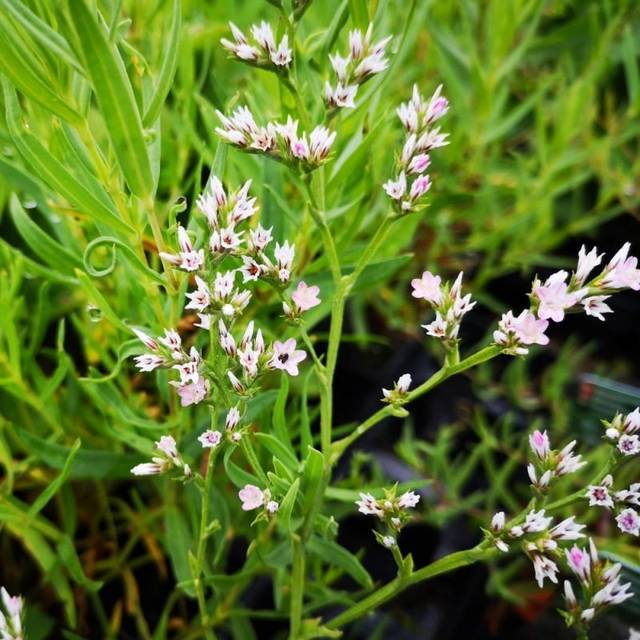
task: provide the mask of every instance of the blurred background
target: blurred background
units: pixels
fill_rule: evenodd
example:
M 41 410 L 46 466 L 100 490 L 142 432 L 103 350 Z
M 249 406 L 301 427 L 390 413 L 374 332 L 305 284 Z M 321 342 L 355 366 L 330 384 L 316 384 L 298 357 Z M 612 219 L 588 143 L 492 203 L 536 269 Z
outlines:
M 433 154 L 430 208 L 399 223 L 378 257 L 374 288 L 365 280 L 348 304 L 346 335 L 336 379 L 336 419 L 345 431 L 379 407 L 381 388 L 408 371 L 419 384 L 437 369 L 439 354 L 420 329 L 428 311 L 410 297 L 409 281 L 426 269 L 451 278 L 464 269 L 465 287 L 480 302 L 462 325 L 463 353 L 484 340 L 501 312 L 525 307 L 532 278 L 574 265 L 581 244 L 613 254 L 627 240 L 640 253 L 640 4 L 635 0 L 462 0 L 455 2 L 380 0 L 314 0 L 305 13 L 297 35 L 309 74 L 301 76 L 309 110 L 315 115 L 330 51 L 346 49 L 347 30 L 373 20 L 376 39 L 393 33 L 391 69 L 367 85 L 360 109 L 337 118 L 336 159 L 329 168 L 328 214 L 345 264 L 358 255 L 386 208 L 382 183 L 390 177 L 403 134 L 394 109 L 409 98 L 414 82 L 428 96 L 442 83 L 452 106 L 443 123 L 451 144 Z M 73 252 L 84 248 L 93 235 L 67 221 L 68 204 L 44 187 L 19 155 L 5 119 L 3 99 L 0 122 L 0 470 L 4 490 L 26 505 L 55 474 L 74 438 L 80 435 L 90 454 L 78 459 L 68 483 L 45 511 L 73 541 L 86 575 L 106 581 L 96 593 L 59 559 L 66 556 L 37 528 L 5 515 L 19 504 L 0 501 L 0 581 L 33 602 L 30 640 L 62 637 L 57 630 L 73 607 L 84 638 L 102 638 L 104 620 L 118 619 L 119 638 L 150 638 L 168 597 L 179 599 L 176 618 L 194 616 L 193 601 L 176 596 L 175 555 L 161 528 L 160 496 L 128 479 L 132 433 L 140 434 L 164 410 L 154 383 L 137 375 L 127 361 L 129 336 L 117 320 L 145 324 L 145 287 L 123 268 L 95 284 L 77 277 L 75 261 L 54 270 L 50 257 L 37 251 L 33 231 L 11 200 L 15 193 L 31 221 Z M 527 502 L 525 434 L 533 425 L 549 428 L 556 442 L 578 437 L 586 445 L 599 443 L 601 419 L 640 405 L 640 298 L 632 292 L 616 296 L 606 323 L 580 315 L 552 327 L 550 347 L 526 359 L 500 359 L 446 383 L 410 407 L 410 418 L 381 423 L 347 455 L 335 473 L 341 488 L 429 478 L 419 489 L 426 508 L 400 538 L 403 552 L 412 552 L 417 565 L 479 541 L 479 528 L 496 509 L 515 510 Z M 273 76 L 229 60 L 219 43 L 232 19 L 243 31 L 262 18 L 277 24 L 277 9 L 262 0 L 185 0 L 177 72 L 157 132 L 158 205 L 168 210 L 180 196 L 193 203 L 217 157 L 216 111 L 247 103 L 262 121 L 279 118 L 292 101 Z M 554 590 L 538 590 L 524 558 L 487 567 L 473 567 L 417 587 L 345 633 L 350 638 L 469 640 L 573 637 L 563 627 Z M 234 185 L 252 176 L 265 227 L 273 225 L 275 238 L 293 238 L 299 230 L 303 196 L 286 169 L 262 158 L 229 151 L 225 176 Z M 145 77 L 161 60 L 171 14 L 171 2 L 144 0 L 112 2 L 97 2 L 105 17 L 119 11 L 122 56 L 141 93 Z M 375 580 L 391 579 L 394 568 L 385 550 L 374 542 L 370 522 L 344 503 L 331 506 L 343 518 L 338 542 L 358 554 Z M 21 103 L 34 135 L 67 166 L 74 166 L 74 150 L 65 145 L 64 129 L 28 96 Z M 640 627 L 640 606 L 636 598 L 595 626 L 593 638 L 627 639 L 629 623 Z M 1 52 L 23 33 L 19 19 L 0 2 L 0 72 L 12 77 Z M 640 594 L 640 550 L 623 541 L 609 545 L 607 552 L 620 558 Z M 273 586 L 267 577 L 252 584 L 241 603 L 249 610 L 273 607 Z M 82 98 L 57 60 L 43 60 L 60 93 L 73 103 Z M 280 620 L 252 619 L 255 638 L 276 638 L 286 628 Z M 25 0 L 24 4 L 55 26 L 57 12 L 46 0 Z M 241 564 L 247 540 L 231 544 L 227 571 Z M 322 349 L 327 305 L 316 314 L 313 335 Z M 326 265 L 316 259 L 309 266 L 312 282 L 326 282 Z M 612 524 L 590 513 L 592 528 L 604 536 Z M 278 306 L 265 304 L 260 322 L 276 322 Z M 104 137 L 104 124 L 95 112 L 90 125 L 96 139 Z M 185 638 L 179 621 L 171 619 L 166 637 Z

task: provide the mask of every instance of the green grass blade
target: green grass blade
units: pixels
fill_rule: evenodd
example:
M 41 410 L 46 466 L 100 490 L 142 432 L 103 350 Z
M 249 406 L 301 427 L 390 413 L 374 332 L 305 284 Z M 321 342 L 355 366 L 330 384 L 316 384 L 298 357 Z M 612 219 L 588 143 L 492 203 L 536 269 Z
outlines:
M 130 190 L 136 195 L 143 197 L 150 195 L 153 189 L 153 179 L 145 142 L 140 114 L 137 107 L 133 90 L 120 55 L 114 45 L 108 41 L 107 34 L 89 7 L 82 1 L 68 3 L 69 15 L 73 24 L 83 64 L 89 76 L 120 168 Z
M 161 109 L 169 93 L 173 80 L 177 66 L 178 58 L 178 53 L 181 25 L 181 0 L 173 0 L 172 15 L 168 33 L 166 51 L 162 61 L 154 93 L 144 114 L 143 121 L 143 126 L 149 127 L 153 124 L 160 114 Z

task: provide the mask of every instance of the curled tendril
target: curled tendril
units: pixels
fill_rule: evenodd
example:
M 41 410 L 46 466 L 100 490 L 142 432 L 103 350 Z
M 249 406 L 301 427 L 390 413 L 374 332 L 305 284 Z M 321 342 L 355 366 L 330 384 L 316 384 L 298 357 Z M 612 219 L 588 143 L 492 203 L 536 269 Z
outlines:
M 183 196 L 179 196 L 171 207 L 169 211 L 168 218 L 168 224 L 169 228 L 174 228 L 176 224 L 176 219 L 178 214 L 184 212 L 187 207 L 187 199 Z
M 108 276 L 114 271 L 117 262 L 116 257 L 116 247 L 120 249 L 125 255 L 130 265 L 138 271 L 159 284 L 165 284 L 164 276 L 146 266 L 129 246 L 115 237 L 107 236 L 100 236 L 89 243 L 84 251 L 83 260 L 84 267 L 86 271 L 90 276 L 98 278 Z M 91 262 L 92 256 L 95 251 L 102 246 L 111 246 L 111 261 L 105 268 L 96 268 Z

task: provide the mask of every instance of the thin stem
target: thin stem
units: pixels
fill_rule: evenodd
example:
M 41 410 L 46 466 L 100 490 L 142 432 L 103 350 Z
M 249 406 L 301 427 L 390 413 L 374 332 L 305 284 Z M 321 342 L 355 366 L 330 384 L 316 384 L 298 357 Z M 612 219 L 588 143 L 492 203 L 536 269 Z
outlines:
M 496 549 L 490 548 L 484 542 L 471 549 L 455 552 L 437 560 L 405 577 L 399 576 L 328 622 L 326 626 L 331 629 L 338 629 L 379 607 L 409 587 L 437 576 L 474 563 L 481 560 L 486 560 L 496 553 Z
M 209 627 L 209 615 L 207 609 L 202 578 L 204 561 L 208 532 L 209 506 L 213 475 L 213 470 L 216 454 L 214 449 L 210 449 L 206 471 L 204 488 L 201 498 L 201 505 L 200 526 L 197 549 L 193 574 L 194 585 L 198 601 L 205 637 L 208 640 L 215 640 L 216 636 L 214 631 Z
M 369 242 L 357 262 L 353 271 L 348 277 L 348 292 L 356 284 L 357 280 L 365 268 L 371 261 L 386 238 L 392 224 L 397 218 L 386 216 L 378 227 L 374 235 Z
M 240 439 L 241 447 L 250 465 L 259 478 L 263 485 L 268 486 L 269 482 L 267 477 L 259 461 L 251 440 L 251 436 L 248 434 Z
M 304 591 L 305 571 L 305 550 L 304 545 L 301 539 L 297 534 L 292 535 L 292 542 L 293 562 L 291 580 L 290 605 L 290 640 L 297 640 L 301 633 Z
M 454 365 L 444 367 L 432 375 L 429 379 L 407 394 L 404 405 L 421 396 L 432 389 L 451 376 L 466 370 L 495 357 L 501 353 L 502 348 L 495 345 L 490 345 Z M 333 443 L 332 447 L 331 462 L 335 464 L 344 451 L 354 442 L 374 426 L 398 410 L 391 405 L 387 405 L 376 412 L 361 424 L 349 435 Z

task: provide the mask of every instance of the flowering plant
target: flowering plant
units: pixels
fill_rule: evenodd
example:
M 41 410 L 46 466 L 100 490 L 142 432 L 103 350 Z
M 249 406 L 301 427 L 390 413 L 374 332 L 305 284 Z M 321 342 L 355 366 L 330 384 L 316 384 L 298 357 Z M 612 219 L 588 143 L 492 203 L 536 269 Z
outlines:
M 65 626 L 75 630 L 88 602 L 73 593 L 71 581 L 87 592 L 103 637 L 115 637 L 124 605 L 141 637 L 253 637 L 253 621 L 273 617 L 291 640 L 334 637 L 410 588 L 477 562 L 496 572 L 527 562 L 523 575 L 544 592 L 561 582 L 561 617 L 580 639 L 588 636 L 593 621 L 634 597 L 631 580 L 608 546 L 640 536 L 640 484 L 635 471 L 640 450 L 640 408 L 607 416 L 600 437 L 592 443 L 531 421 L 499 469 L 490 461 L 491 499 L 461 507 L 474 522 L 475 543 L 422 563 L 404 545 L 414 523 L 446 520 L 424 486 L 440 484 L 437 472 L 422 466 L 420 452 L 440 461 L 436 448 L 405 435 L 402 454 L 420 472 L 408 478 L 363 469 L 355 449 L 389 418 L 408 418 L 411 405 L 459 374 L 488 375 L 491 363 L 522 362 L 552 345 L 558 325 L 581 313 L 595 330 L 616 310 L 616 294 L 640 290 L 640 269 L 628 241 L 609 259 L 595 247 L 581 247 L 573 267 L 534 277 L 514 309 L 501 309 L 487 333 L 473 345 L 464 330 L 487 299 L 474 276 L 427 260 L 408 266 L 402 255 L 420 219 L 430 216 L 453 142 L 442 128 L 457 108 L 445 85 L 422 78 L 393 101 L 383 92 L 409 36 L 415 1 L 404 28 L 389 36 L 380 11 L 369 14 L 366 3 L 347 3 L 321 33 L 303 37 L 309 0 L 276 1 L 272 18 L 246 26 L 236 16 L 217 38 L 223 67 L 250 66 L 248 87 L 209 97 L 206 73 L 181 96 L 178 66 L 183 39 L 181 2 L 174 0 L 166 17 L 167 49 L 157 73 L 129 41 L 117 7 L 109 19 L 89 2 L 65 3 L 54 17 L 9 0 L 0 27 L 23 58 L 0 64 L 7 137 L 17 158 L 4 163 L 12 180 L 11 219 L 34 258 L 7 243 L 6 309 L 12 309 L 24 275 L 45 280 L 35 296 L 39 308 L 47 308 L 51 285 L 62 289 L 54 348 L 43 347 L 46 330 L 37 320 L 26 338 L 11 315 L 3 325 L 9 371 L 2 384 L 19 405 L 7 409 L 8 439 L 0 438 L 2 462 L 8 470 L 0 505 L 0 521 L 36 560 L 64 608 Z M 340 360 L 364 293 L 382 298 L 392 276 L 412 306 L 394 322 L 419 334 L 438 365 L 429 375 L 419 367 L 390 378 L 378 393 L 379 404 L 356 424 L 341 424 L 336 401 Z M 374 581 L 361 554 L 342 543 L 346 519 L 362 515 L 393 578 Z M 146 596 L 133 569 L 148 564 L 174 579 L 152 635 L 139 603 Z M 2 588 L 1 638 L 20 639 L 34 601 L 11 596 Z M 375 102 L 397 117 L 389 135 L 395 151 L 368 173 L 369 192 L 361 191 L 362 174 L 383 118 Z M 77 519 L 70 479 L 96 482 L 82 497 L 104 507 L 99 518 Z M 188 133 L 198 158 L 170 136 L 171 129 L 198 108 L 199 117 Z M 269 612 L 243 604 L 264 580 L 274 595 Z M 101 595 L 121 575 L 126 598 L 107 614 Z M 516 464 L 528 480 L 516 496 L 502 486 Z M 25 378 L 22 364 L 38 355 L 55 363 Z M 65 412 L 78 414 L 78 440 L 69 448 Z M 459 489 L 475 460 L 453 461 Z M 84 345 L 79 363 L 67 352 L 78 334 Z M 31 410 L 39 419 L 33 433 L 18 424 Z M 41 463 L 54 470 L 36 496 Z M 101 527 L 108 530 L 109 544 L 92 546 Z M 595 517 L 608 521 L 610 536 L 593 526 Z M 45 232 L 27 211 L 36 208 L 43 214 Z M 184 179 L 174 183 L 163 176 L 166 166 Z M 354 12 L 352 29 L 341 31 L 347 11 Z M 107 493 L 105 479 L 127 488 Z M 21 48 L 20 34 L 39 34 Z M 479 456 L 489 450 L 487 427 Z M 139 546 L 145 551 L 122 570 Z

